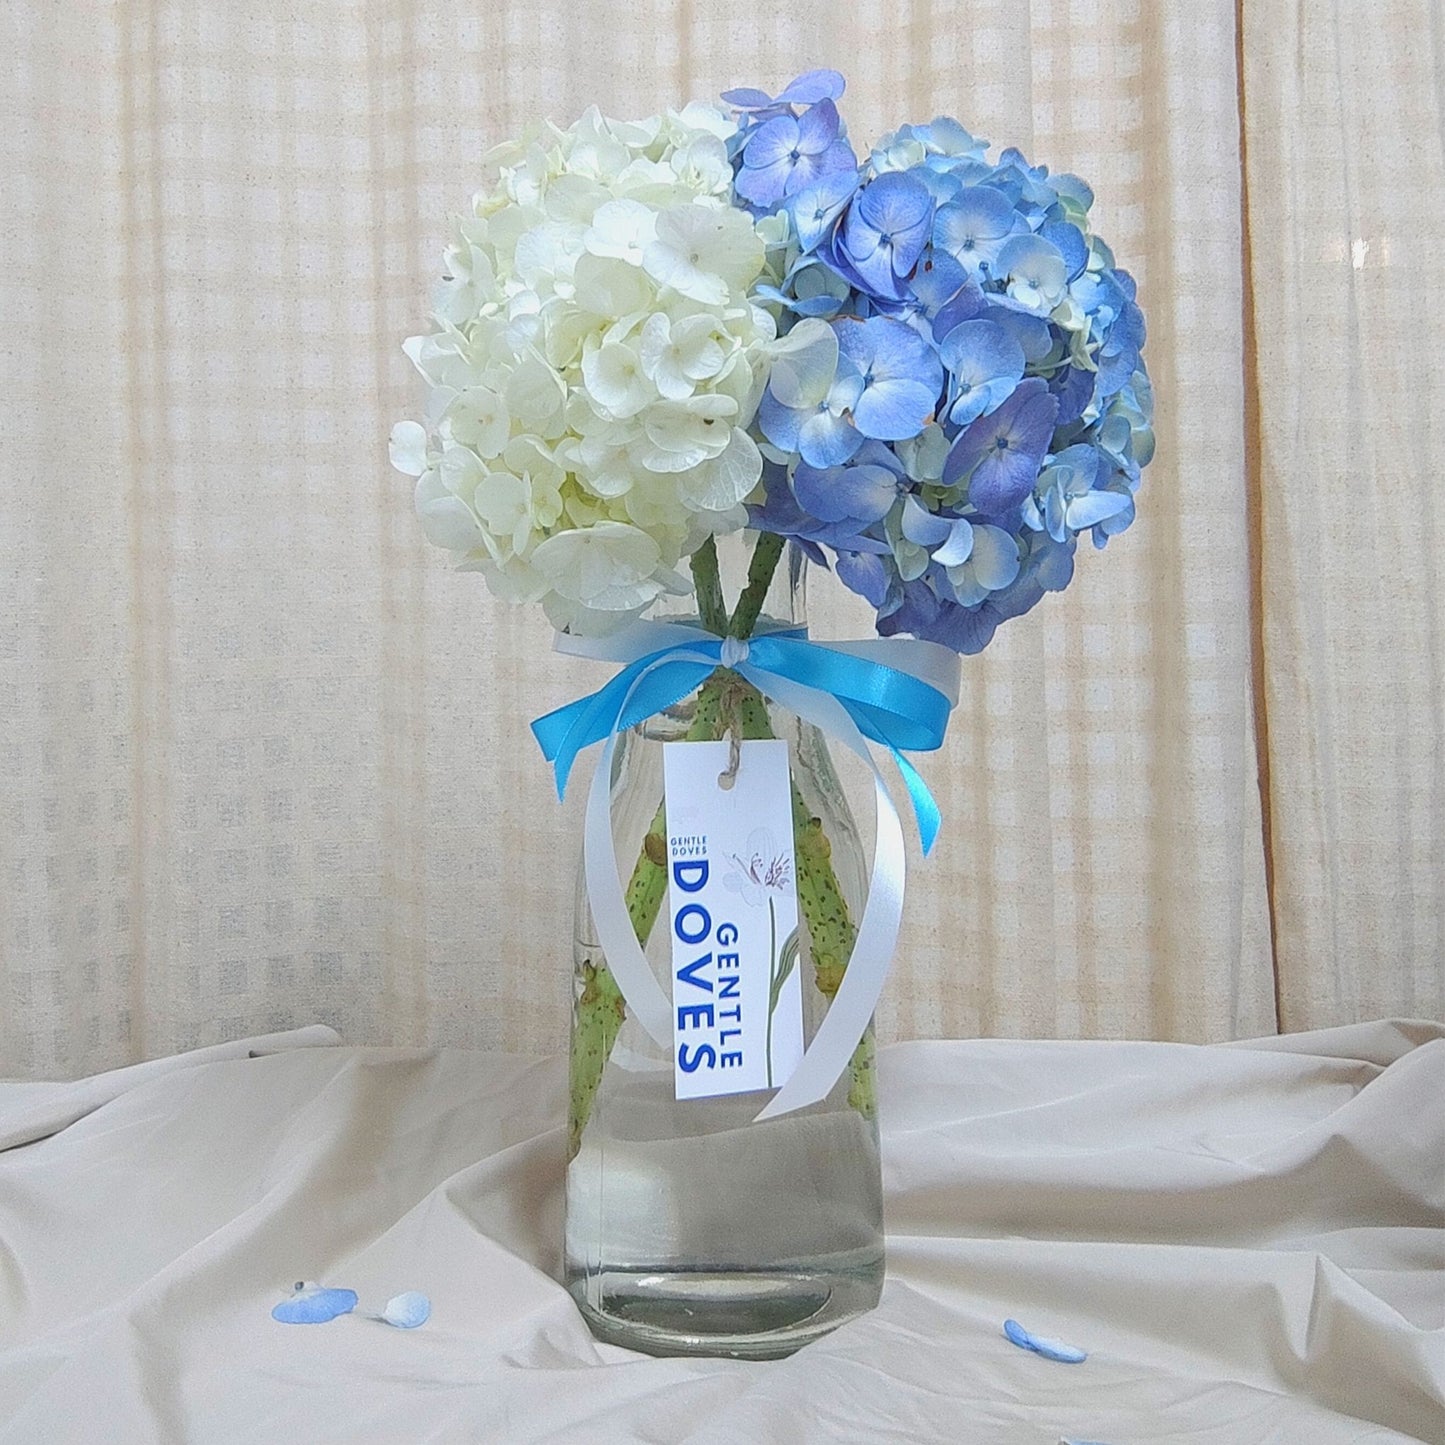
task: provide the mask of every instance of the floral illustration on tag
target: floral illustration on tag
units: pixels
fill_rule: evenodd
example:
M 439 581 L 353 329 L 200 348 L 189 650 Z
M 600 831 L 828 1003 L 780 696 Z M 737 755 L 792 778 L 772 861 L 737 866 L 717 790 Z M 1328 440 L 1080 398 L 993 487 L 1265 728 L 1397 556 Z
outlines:
M 759 828 L 749 835 L 746 859 L 732 854 L 734 869 L 725 879 L 726 886 L 742 894 L 749 906 L 760 907 L 768 895 L 787 892 L 792 882 L 792 856 L 790 850 L 779 848 L 769 829 Z
M 800 948 L 797 927 L 793 928 L 778 950 L 776 898 L 790 892 L 793 885 L 793 857 L 790 849 L 779 847 L 770 830 L 761 827 L 749 835 L 746 858 L 732 855 L 733 868 L 724 879 L 725 886 L 739 893 L 750 907 L 761 907 L 766 901 L 770 923 L 768 1024 L 766 1041 L 767 1085 L 773 1087 L 772 1025 L 783 987 L 796 964 Z

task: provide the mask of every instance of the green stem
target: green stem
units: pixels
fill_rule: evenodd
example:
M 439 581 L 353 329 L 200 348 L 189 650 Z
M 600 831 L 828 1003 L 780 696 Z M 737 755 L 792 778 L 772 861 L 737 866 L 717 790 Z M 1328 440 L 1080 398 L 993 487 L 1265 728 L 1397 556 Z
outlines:
M 776 1006 L 773 997 L 779 964 L 776 949 L 776 912 L 774 900 L 770 895 L 768 901 L 770 917 L 770 959 L 769 1004 L 766 1032 L 765 1051 L 767 1074 L 767 1085 L 771 1088 L 773 1084 L 773 1065 L 771 1047 L 772 1043 L 773 1019 Z
M 792 794 L 799 903 L 808 928 L 816 986 L 830 1001 L 836 993 L 856 941 L 856 930 L 831 862 L 831 848 L 821 820 L 811 815 L 794 781 Z M 582 987 L 576 998 L 570 1073 L 569 1159 L 576 1156 L 604 1069 L 625 1016 L 625 1003 L 601 955 L 580 965 Z M 701 622 L 713 633 L 747 639 L 754 629 L 783 551 L 783 537 L 761 532 L 750 561 L 747 583 L 729 624 L 722 594 L 715 545 L 710 538 L 691 559 Z M 755 689 L 729 670 L 719 668 L 702 684 L 687 741 L 717 740 L 735 720 L 745 738 L 774 738 L 764 699 Z M 667 887 L 665 810 L 660 806 L 644 839 L 625 894 L 630 921 L 640 944 L 645 948 L 657 919 Z M 876 1112 L 874 1037 L 870 1027 L 850 1060 L 849 1104 L 870 1119 Z M 768 1025 L 769 1073 L 771 1079 L 771 1012 Z
M 795 780 L 791 786 L 798 901 L 807 926 L 816 987 L 830 1002 L 836 994 L 856 943 L 857 930 L 831 861 L 831 846 L 821 819 L 811 814 Z M 867 1119 L 876 1115 L 875 1046 L 871 1027 L 860 1041 L 850 1061 L 849 1104 Z M 774 736 L 763 697 L 746 683 L 747 691 L 738 705 L 744 738 L 770 738 Z
M 715 541 L 710 535 L 689 561 L 694 581 L 700 620 L 708 630 L 720 636 L 726 636 L 728 631 L 728 615 L 722 592 Z
M 605 1066 L 625 1017 L 625 1002 L 605 961 L 599 956 L 583 961 L 579 969 L 582 987 L 574 1002 L 575 1015 L 570 1061 L 569 1120 L 569 1159 L 576 1156 Z M 667 888 L 665 808 L 660 805 L 644 839 L 625 892 L 625 903 L 634 932 L 644 949 L 653 930 Z M 719 668 L 704 683 L 699 692 L 693 720 L 685 737 L 691 741 L 713 740 L 723 735 L 723 697 L 733 675 Z
M 758 537 L 748 570 L 747 583 L 740 597 L 728 630 L 733 637 L 743 639 L 750 637 L 756 624 L 783 550 L 784 538 L 775 533 L 761 532 Z

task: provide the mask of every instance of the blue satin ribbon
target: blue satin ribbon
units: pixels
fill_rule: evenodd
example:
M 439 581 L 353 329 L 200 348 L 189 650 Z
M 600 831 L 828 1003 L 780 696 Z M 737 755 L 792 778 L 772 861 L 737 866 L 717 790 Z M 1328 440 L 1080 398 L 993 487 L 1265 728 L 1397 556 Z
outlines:
M 932 751 L 942 746 L 953 701 L 942 691 L 908 671 L 808 640 L 801 629 L 763 634 L 747 641 L 745 659 L 735 658 L 740 644 L 697 631 L 693 637 L 629 661 L 604 687 L 533 721 L 531 726 L 546 759 L 553 764 L 559 797 L 563 796 L 579 751 L 669 709 L 698 688 L 717 667 L 737 663 L 766 694 L 768 674 L 836 699 L 865 737 L 890 749 L 909 792 L 925 854 L 930 850 L 941 824 L 941 813 L 925 782 L 900 751 Z

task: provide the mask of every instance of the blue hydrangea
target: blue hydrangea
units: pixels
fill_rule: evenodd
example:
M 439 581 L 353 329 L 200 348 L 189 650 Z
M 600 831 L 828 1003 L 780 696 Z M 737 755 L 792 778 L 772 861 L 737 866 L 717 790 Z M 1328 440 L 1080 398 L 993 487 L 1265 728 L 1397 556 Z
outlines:
M 757 205 L 773 205 L 835 173 L 856 174 L 856 159 L 847 141 L 839 136 L 840 118 L 831 101 L 823 101 L 809 108 L 798 120 L 787 114 L 773 117 L 754 131 L 742 153 L 742 163 L 736 175 L 736 192 Z
M 1071 581 L 1078 539 L 1087 533 L 1097 548 L 1132 524 L 1141 472 L 1153 456 L 1153 396 L 1142 357 L 1146 330 L 1134 282 L 1089 224 L 1094 194 L 1081 179 L 1031 164 L 1014 148 L 989 161 L 987 144 L 947 116 L 898 129 L 858 162 L 839 111 L 844 78 L 826 69 L 801 76 L 775 97 L 759 90 L 729 91 L 739 128 L 730 145 L 738 201 L 767 222 L 768 270 L 754 298 L 773 312 L 785 341 L 752 428 L 765 457 L 763 500 L 750 507 L 753 525 L 788 537 L 876 607 L 880 634 L 911 633 L 972 654 L 988 644 L 998 626 Z

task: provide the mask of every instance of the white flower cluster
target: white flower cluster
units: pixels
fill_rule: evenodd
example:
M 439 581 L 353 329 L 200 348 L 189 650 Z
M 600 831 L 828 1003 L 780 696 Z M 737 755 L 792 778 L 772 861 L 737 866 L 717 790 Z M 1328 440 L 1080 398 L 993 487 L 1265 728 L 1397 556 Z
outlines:
M 691 590 L 676 566 L 710 537 L 745 525 L 743 502 L 759 481 L 762 457 L 747 431 L 767 378 L 774 319 L 746 297 L 764 266 L 764 249 L 748 214 L 734 206 L 726 143 L 734 123 L 710 106 L 695 105 L 639 122 L 616 122 L 591 109 L 567 130 L 552 127 L 491 153 L 498 182 L 474 198 L 471 214 L 457 219 L 436 296 L 433 333 L 406 341 L 405 350 L 431 386 L 425 425 L 402 421 L 390 436 L 393 465 L 416 478 L 416 509 L 430 540 L 461 555 L 462 567 L 482 571 L 499 596 L 541 602 L 555 626 L 596 633 L 636 615 L 662 593 Z

